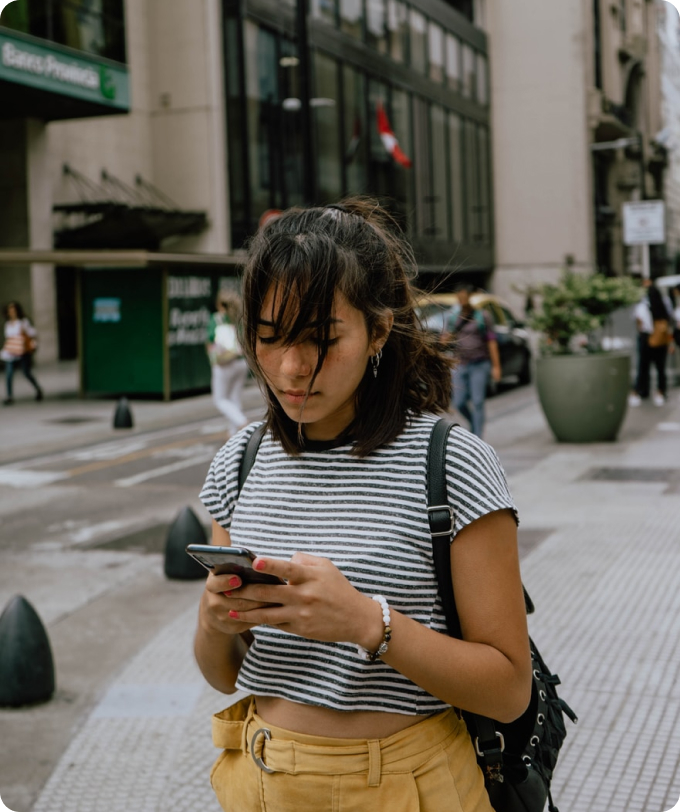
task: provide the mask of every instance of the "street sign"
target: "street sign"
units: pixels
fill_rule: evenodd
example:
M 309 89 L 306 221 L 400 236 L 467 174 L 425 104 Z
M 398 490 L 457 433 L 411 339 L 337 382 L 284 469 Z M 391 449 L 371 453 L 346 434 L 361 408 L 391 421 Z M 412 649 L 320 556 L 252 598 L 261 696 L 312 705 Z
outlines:
M 629 202 L 623 204 L 623 241 L 625 245 L 663 244 L 666 240 L 665 233 L 665 204 L 663 200 L 651 200 L 647 201 Z

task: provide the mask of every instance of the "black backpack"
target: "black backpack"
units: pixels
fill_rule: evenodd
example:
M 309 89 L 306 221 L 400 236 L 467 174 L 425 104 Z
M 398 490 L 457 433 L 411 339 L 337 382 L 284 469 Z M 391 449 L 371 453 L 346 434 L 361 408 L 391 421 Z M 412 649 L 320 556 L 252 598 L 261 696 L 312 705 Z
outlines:
M 531 701 L 526 711 L 514 722 L 506 724 L 468 712 L 462 712 L 472 740 L 492 806 L 498 812 L 542 812 L 548 800 L 550 812 L 558 812 L 550 793 L 550 785 L 560 749 L 566 736 L 565 713 L 574 723 L 578 719 L 569 706 L 557 695 L 556 686 L 560 684 L 559 676 L 550 673 L 534 642 L 530 640 L 533 674 Z M 450 431 L 457 424 L 443 417 L 435 426 L 431 435 L 427 461 L 428 501 L 428 514 L 433 547 L 434 563 L 449 634 L 461 640 L 462 634 L 454 597 L 450 563 L 450 547 L 453 535 L 454 515 L 448 503 L 445 466 L 447 438 Z M 534 611 L 533 604 L 525 589 L 524 596 L 528 615 Z
M 491 804 L 497 812 L 542 812 L 548 799 L 550 812 L 558 812 L 552 801 L 550 786 L 559 751 L 566 735 L 564 713 L 575 723 L 577 717 L 565 702 L 557 696 L 556 686 L 561 683 L 557 675 L 551 674 L 534 643 L 530 640 L 533 671 L 532 697 L 528 708 L 520 718 L 507 724 L 462 711 L 484 777 Z M 450 564 L 450 546 L 453 534 L 454 514 L 448 503 L 445 468 L 447 436 L 456 423 L 442 417 L 434 426 L 430 440 L 427 463 L 428 511 L 435 569 L 449 634 L 462 640 L 460 624 L 454 598 Z M 253 465 L 267 425 L 263 424 L 256 429 L 247 442 L 239 469 L 239 493 Z M 527 613 L 534 612 L 532 601 L 524 590 Z

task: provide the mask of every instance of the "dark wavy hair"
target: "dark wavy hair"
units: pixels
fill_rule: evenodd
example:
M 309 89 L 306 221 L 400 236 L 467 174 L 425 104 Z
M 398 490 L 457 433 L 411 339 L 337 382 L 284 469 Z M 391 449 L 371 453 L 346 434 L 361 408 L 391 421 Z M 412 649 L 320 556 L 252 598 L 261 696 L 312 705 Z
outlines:
M 395 439 L 406 426 L 409 414 L 446 411 L 450 402 L 450 361 L 438 348 L 436 338 L 422 330 L 415 311 L 415 292 L 411 284 L 417 267 L 410 247 L 399 235 L 396 222 L 374 201 L 354 197 L 334 206 L 289 209 L 260 230 L 250 241 L 243 283 L 243 349 L 267 399 L 267 425 L 289 454 L 298 454 L 304 447 L 303 426 L 289 419 L 267 384 L 256 353 L 258 324 L 266 295 L 271 288 L 280 304 L 273 330 L 288 347 L 306 338 L 312 332 L 318 344 L 318 360 L 308 392 L 328 355 L 334 299 L 339 290 L 352 307 L 362 312 L 370 340 L 376 339 L 388 313 L 393 314 L 393 325 L 383 349 L 378 377 L 373 376 L 369 363 L 356 393 L 355 418 L 343 435 L 353 442 L 353 454 L 363 456 Z
M 26 317 L 25 311 L 19 302 L 15 301 L 9 301 L 3 309 L 3 314 L 6 320 L 9 318 L 9 308 L 13 306 L 16 311 L 18 319 L 22 319 Z

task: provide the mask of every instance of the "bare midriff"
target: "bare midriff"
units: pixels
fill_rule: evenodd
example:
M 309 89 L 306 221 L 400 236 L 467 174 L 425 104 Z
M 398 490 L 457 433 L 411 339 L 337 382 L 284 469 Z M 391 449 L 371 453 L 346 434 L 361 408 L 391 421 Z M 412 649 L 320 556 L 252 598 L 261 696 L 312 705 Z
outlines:
M 275 697 L 256 697 L 257 714 L 270 725 L 302 734 L 335 738 L 373 739 L 386 738 L 423 720 L 425 716 L 410 716 L 396 713 L 363 711 L 344 712 L 298 703 Z

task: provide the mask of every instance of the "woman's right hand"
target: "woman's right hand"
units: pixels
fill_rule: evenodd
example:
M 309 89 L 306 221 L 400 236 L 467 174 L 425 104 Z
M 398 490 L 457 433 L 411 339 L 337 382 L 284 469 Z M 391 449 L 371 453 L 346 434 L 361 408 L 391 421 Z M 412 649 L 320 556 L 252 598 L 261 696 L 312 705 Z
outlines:
M 239 576 L 232 574 L 217 575 L 211 572 L 208 576 L 200 605 L 199 616 L 201 625 L 209 632 L 231 635 L 239 634 L 252 628 L 256 625 L 233 620 L 229 616 L 229 611 L 243 612 L 271 605 L 266 603 L 243 599 L 239 597 L 239 590 L 243 584 Z

